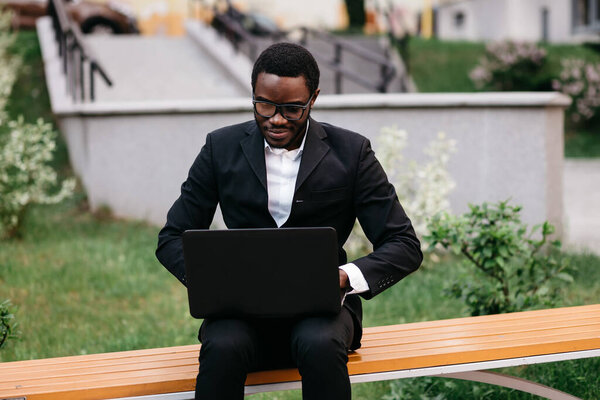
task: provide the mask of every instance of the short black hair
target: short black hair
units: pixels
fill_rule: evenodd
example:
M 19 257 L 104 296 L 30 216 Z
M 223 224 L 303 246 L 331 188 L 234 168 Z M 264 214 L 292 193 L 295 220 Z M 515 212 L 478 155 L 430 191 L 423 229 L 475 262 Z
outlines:
M 258 75 L 263 72 L 285 77 L 293 77 L 304 76 L 308 89 L 312 95 L 319 86 L 320 71 L 316 61 L 310 52 L 305 48 L 297 44 L 284 42 L 271 45 L 260 54 L 255 63 L 253 68 L 251 80 L 253 93 L 254 92 Z

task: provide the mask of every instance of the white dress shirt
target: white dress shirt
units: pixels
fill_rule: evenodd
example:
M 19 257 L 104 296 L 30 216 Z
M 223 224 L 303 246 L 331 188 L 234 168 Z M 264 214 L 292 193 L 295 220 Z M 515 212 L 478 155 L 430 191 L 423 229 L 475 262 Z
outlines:
M 265 158 L 267 177 L 268 201 L 268 208 L 271 215 L 279 228 L 286 222 L 290 215 L 295 189 L 296 180 L 300 164 L 306 138 L 306 133 L 299 148 L 289 151 L 283 148 L 273 148 L 264 140 L 265 152 Z M 352 290 L 347 294 L 360 293 L 368 291 L 369 287 L 367 282 L 359 268 L 354 263 L 349 263 L 338 267 L 347 273 Z M 308 121 L 306 131 L 308 133 Z

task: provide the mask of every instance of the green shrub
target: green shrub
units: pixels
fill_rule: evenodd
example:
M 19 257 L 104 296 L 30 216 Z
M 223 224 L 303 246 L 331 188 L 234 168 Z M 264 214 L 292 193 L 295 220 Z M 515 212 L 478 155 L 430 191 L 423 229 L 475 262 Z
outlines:
M 572 99 L 572 103 L 567 111 L 570 118 L 574 123 L 580 123 L 591 119 L 599 114 L 600 108 L 600 63 L 587 62 L 582 59 L 566 59 L 561 61 L 562 69 L 558 78 L 553 81 L 553 88 L 567 95 Z
M 496 204 L 469 205 L 470 211 L 460 216 L 441 213 L 432 218 L 429 224 L 430 234 L 425 238 L 431 245 L 430 250 L 438 244 L 458 255 L 462 254 L 475 269 L 475 274 L 456 281 L 446 288 L 446 292 L 449 296 L 462 299 L 466 303 L 471 315 L 493 314 L 517 311 L 534 308 L 540 305 L 551 306 L 558 300 L 560 286 L 555 283 L 559 281 L 569 283 L 574 279 L 567 272 L 567 262 L 560 253 L 560 241 L 548 241 L 549 237 L 554 231 L 554 227 L 547 222 L 534 227 L 529 232 L 527 226 L 521 222 L 520 215 L 521 207 L 508 205 L 506 201 Z
M 28 206 L 33 203 L 50 204 L 59 202 L 72 194 L 75 184 L 74 179 L 67 179 L 58 186 L 56 173 L 49 163 L 53 158 L 56 134 L 49 125 L 38 119 L 37 124 L 27 124 L 20 117 L 17 121 L 8 121 L 8 132 L 0 135 L 0 238 L 12 237 L 18 234 L 21 222 Z
M 0 303 L 0 349 L 2 349 L 5 345 L 9 339 L 15 339 L 18 337 L 18 333 L 16 330 L 17 324 L 14 315 L 10 309 L 12 305 L 10 300 L 6 300 Z
M 515 91 L 550 90 L 550 77 L 543 75 L 543 68 L 546 62 L 546 50 L 537 46 L 533 43 L 508 41 L 494 42 L 487 45 L 485 55 L 480 61 L 479 65 L 470 72 L 469 76 L 477 88 L 488 90 Z

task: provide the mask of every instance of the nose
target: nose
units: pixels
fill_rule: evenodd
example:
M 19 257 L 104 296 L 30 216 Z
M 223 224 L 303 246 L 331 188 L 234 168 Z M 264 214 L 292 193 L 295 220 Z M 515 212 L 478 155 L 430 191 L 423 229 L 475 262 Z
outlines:
M 287 123 L 287 119 L 284 118 L 282 114 L 280 109 L 278 108 L 276 111 L 276 112 L 269 120 L 271 124 L 276 125 L 282 125 L 286 123 Z

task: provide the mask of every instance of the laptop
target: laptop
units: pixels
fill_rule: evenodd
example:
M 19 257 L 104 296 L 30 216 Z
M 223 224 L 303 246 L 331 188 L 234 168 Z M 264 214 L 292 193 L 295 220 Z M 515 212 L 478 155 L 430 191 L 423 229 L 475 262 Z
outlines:
M 225 317 L 287 317 L 334 314 L 341 310 L 338 264 L 337 235 L 334 228 L 280 228 L 213 230 L 188 230 L 183 233 L 183 247 L 190 312 L 194 318 Z

